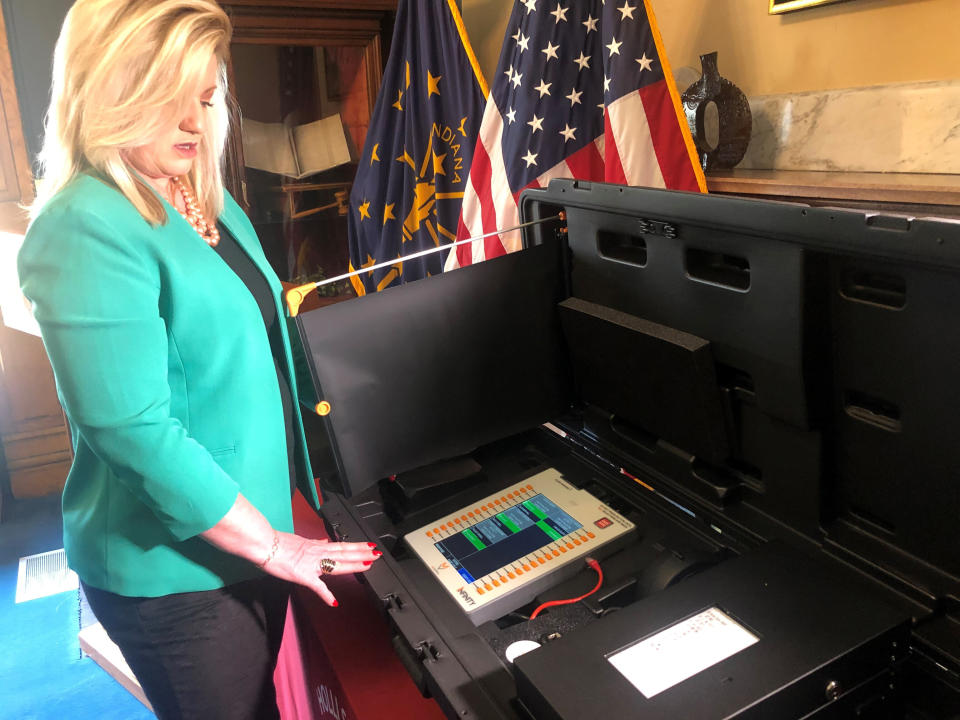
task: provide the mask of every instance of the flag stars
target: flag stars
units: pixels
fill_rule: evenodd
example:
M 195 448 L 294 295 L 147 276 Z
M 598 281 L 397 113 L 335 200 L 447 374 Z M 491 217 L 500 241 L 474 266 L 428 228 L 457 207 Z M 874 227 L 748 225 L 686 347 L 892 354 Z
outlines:
M 559 45 L 554 45 L 548 40 L 548 44 L 541 52 L 545 54 L 547 58 L 545 62 L 549 62 L 550 59 L 558 59 L 557 50 L 559 49 Z
M 545 83 L 542 79 L 541 82 L 535 89 L 539 92 L 540 98 L 551 95 L 549 89 L 552 83 Z
M 428 69 L 427 72 L 428 98 L 434 94 L 440 95 L 438 84 L 442 77 L 442 75 L 434 76 Z
M 617 41 L 614 37 L 611 42 L 605 46 L 610 50 L 610 56 L 616 55 L 620 54 L 619 48 L 623 43 Z
M 565 138 L 564 142 L 575 140 L 575 136 L 576 128 L 572 128 L 567 124 L 565 122 L 565 129 L 558 132 Z
M 378 155 L 379 143 L 375 143 L 372 149 L 371 154 L 370 163 L 371 167 L 374 162 L 380 162 L 380 159 Z
M 597 31 L 597 26 L 598 18 L 593 18 L 592 15 L 588 15 L 588 20 L 581 22 L 586 28 L 587 35 L 593 31 Z
M 628 0 L 626 0 L 624 6 L 617 8 L 621 15 L 621 21 L 628 19 L 634 19 L 633 14 L 634 10 L 636 10 L 636 6 L 630 6 Z
M 515 120 L 516 110 L 512 108 L 506 113 L 506 117 L 508 118 L 508 124 L 512 124 Z
M 527 9 L 527 13 L 528 15 L 536 9 L 536 0 L 523 0 L 522 3 Z
M 528 168 L 537 164 L 536 160 L 537 158 L 537 154 L 533 154 L 529 149 L 528 152 L 522 159 L 526 162 Z
M 528 49 L 529 36 L 523 36 L 521 33 L 517 43 L 520 49 L 521 53 Z
M 590 69 L 589 61 L 592 56 L 585 56 L 581 50 L 580 56 L 572 61 L 578 65 L 580 71 L 586 69 Z
M 543 118 L 537 117 L 534 113 L 533 119 L 527 123 L 532 129 L 532 134 L 535 134 L 538 130 L 542 132 L 542 128 Z
M 653 62 L 653 59 L 647 58 L 645 52 L 641 58 L 636 58 L 636 62 L 640 65 L 640 70 L 652 70 L 651 66 Z
M 512 66 L 509 66 L 507 71 L 504 72 L 508 79 L 508 83 L 513 81 L 512 80 L 513 76 L 513 71 L 514 73 Z
M 358 207 L 361 223 L 365 218 L 370 220 L 371 216 L 369 212 L 370 201 L 365 198 L 363 203 L 360 205 Z
M 578 92 L 574 87 L 570 94 L 564 97 L 570 101 L 572 107 L 577 104 L 581 104 L 580 98 L 583 93 L 583 91 Z
M 522 74 L 518 72 L 514 71 L 512 82 L 515 87 L 519 87 L 521 83 L 522 78 Z
M 611 82 L 610 78 L 604 76 L 604 92 L 606 92 L 610 90 L 610 82 Z
M 555 18 L 555 24 L 559 24 L 561 20 L 565 22 L 567 21 L 566 14 L 569 8 L 563 8 L 558 2 L 556 9 L 549 14 L 553 15 Z
M 396 219 L 393 210 L 395 203 L 385 204 L 383 219 L 383 225 L 386 225 L 387 221 L 392 219 Z
M 404 150 L 402 155 L 396 158 L 396 161 L 399 162 L 405 163 L 416 173 L 416 166 L 413 159 L 404 146 Z
M 404 109 L 402 105 L 402 101 L 403 91 L 398 90 L 397 93 L 398 96 L 396 102 L 392 103 L 392 107 L 394 107 L 400 111 L 403 112 Z

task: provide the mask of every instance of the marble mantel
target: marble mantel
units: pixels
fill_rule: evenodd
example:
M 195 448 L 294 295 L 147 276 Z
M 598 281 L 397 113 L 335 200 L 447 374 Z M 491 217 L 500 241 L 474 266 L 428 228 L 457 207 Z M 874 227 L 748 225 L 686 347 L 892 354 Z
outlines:
M 753 97 L 750 102 L 753 119 L 753 133 L 750 145 L 738 169 L 831 171 L 839 172 L 927 173 L 960 174 L 960 85 L 959 81 L 916 83 Z

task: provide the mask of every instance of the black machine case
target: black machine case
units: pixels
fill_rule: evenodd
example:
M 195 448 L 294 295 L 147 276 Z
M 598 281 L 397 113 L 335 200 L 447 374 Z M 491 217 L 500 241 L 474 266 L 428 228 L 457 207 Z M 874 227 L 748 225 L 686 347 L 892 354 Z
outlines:
M 337 537 L 380 542 L 387 554 L 363 577 L 395 632 L 394 646 L 420 687 L 452 718 L 869 718 L 960 718 L 960 367 L 960 224 L 834 209 L 559 180 L 521 197 L 521 220 L 528 222 L 521 252 L 301 315 L 297 320 L 314 389 L 331 411 L 311 419 L 314 458 L 327 486 L 323 515 Z M 549 468 L 636 525 L 631 540 L 600 559 L 604 584 L 587 598 L 530 616 L 540 603 L 585 595 L 598 577 L 585 563 L 562 574 L 531 601 L 476 626 L 402 538 Z M 524 639 L 540 646 L 509 661 L 506 648 Z

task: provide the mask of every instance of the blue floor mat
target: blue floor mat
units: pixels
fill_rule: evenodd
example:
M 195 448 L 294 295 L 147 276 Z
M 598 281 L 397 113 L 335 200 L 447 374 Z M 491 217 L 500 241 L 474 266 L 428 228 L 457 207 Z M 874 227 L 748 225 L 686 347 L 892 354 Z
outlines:
M 77 638 L 80 625 L 80 605 L 77 591 L 67 592 L 18 604 L 14 603 L 19 557 L 59 549 L 62 545 L 62 539 L 58 498 L 36 500 L 19 500 L 4 508 L 4 522 L 0 524 L 0 672 L 0 720 L 50 720 L 68 717 L 72 720 L 134 720 L 153 718 L 153 714 L 91 659 L 81 654 Z

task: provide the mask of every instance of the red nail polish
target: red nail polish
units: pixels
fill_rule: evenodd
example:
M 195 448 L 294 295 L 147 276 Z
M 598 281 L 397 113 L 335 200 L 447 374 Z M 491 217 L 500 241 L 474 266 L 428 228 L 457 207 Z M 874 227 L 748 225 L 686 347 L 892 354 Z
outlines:
M 377 547 L 376 543 L 368 542 L 368 547 L 373 548 Z
M 334 607 L 338 607 L 339 604 L 337 600 L 334 600 L 332 606 Z
M 375 550 L 374 552 L 373 550 L 373 554 L 378 557 L 382 556 L 383 553 L 381 551 Z
M 373 561 L 366 561 L 362 563 L 365 566 L 369 566 L 371 565 Z

